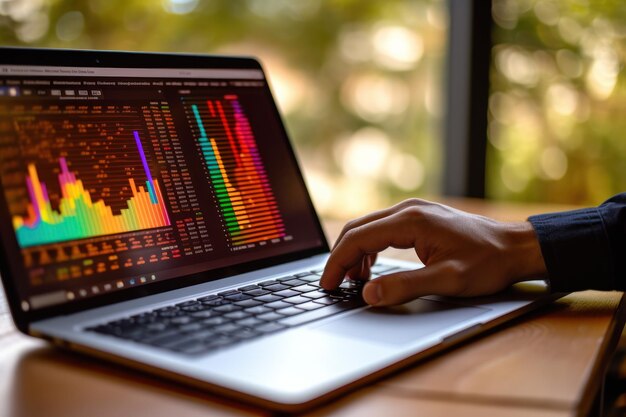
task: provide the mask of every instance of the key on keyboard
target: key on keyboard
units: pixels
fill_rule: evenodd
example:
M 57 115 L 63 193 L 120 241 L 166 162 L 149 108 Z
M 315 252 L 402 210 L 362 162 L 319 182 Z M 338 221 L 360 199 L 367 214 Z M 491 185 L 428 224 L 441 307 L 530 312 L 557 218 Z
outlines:
M 133 341 L 189 355 L 203 354 L 236 343 L 297 326 L 357 308 L 365 305 L 361 296 L 362 283 L 345 281 L 335 291 L 327 291 L 320 288 L 319 279 L 322 271 L 312 271 L 279 278 L 205 296 L 91 327 L 86 330 Z M 389 272 L 398 268 L 390 266 L 377 266 L 375 270 Z

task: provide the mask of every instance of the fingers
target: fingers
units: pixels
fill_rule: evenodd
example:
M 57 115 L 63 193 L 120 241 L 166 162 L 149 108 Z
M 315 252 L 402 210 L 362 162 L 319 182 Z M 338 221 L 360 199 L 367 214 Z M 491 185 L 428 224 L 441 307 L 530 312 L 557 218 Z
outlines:
M 380 277 L 369 282 L 364 286 L 363 297 L 367 303 L 374 306 L 388 306 L 401 304 L 426 295 L 458 295 L 464 290 L 465 284 L 455 270 L 451 262 L 442 262 L 416 270 L 399 272 Z
M 366 273 L 370 272 L 369 271 L 369 258 L 370 257 L 366 256 L 362 258 L 361 262 L 358 262 L 351 268 L 346 272 L 346 277 L 353 280 L 367 279 Z
M 412 228 L 406 226 L 407 217 L 402 211 L 384 218 L 378 219 L 350 230 L 346 233 L 333 250 L 328 260 L 320 281 L 323 288 L 332 289 L 342 282 L 348 271 L 354 271 L 354 267 L 362 264 L 364 257 L 375 254 L 389 247 L 404 248 L 413 247 L 415 238 Z
M 377 220 L 383 219 L 399 212 L 409 207 L 418 205 L 431 204 L 428 201 L 415 198 L 405 200 L 389 208 L 372 213 L 347 223 L 342 230 L 335 243 L 335 248 L 341 242 L 346 233 Z M 367 258 L 363 258 L 361 263 L 357 262 L 346 271 L 345 275 L 351 279 L 356 280 L 364 280 L 369 278 L 371 266 L 376 263 L 377 253 L 369 254 Z M 339 285 L 343 277 L 339 280 L 333 286 Z
M 345 276 L 352 280 L 365 280 L 369 278 L 371 273 L 371 268 L 375 263 L 377 258 L 377 254 L 371 254 L 363 257 L 362 261 L 351 268 L 347 272 Z
M 345 234 L 349 231 L 374 221 L 387 217 L 403 210 L 409 207 L 425 204 L 431 204 L 425 200 L 414 198 L 405 200 L 391 207 L 382 210 L 376 211 L 352 221 L 349 222 L 345 225 L 335 243 L 335 247 L 339 243 Z

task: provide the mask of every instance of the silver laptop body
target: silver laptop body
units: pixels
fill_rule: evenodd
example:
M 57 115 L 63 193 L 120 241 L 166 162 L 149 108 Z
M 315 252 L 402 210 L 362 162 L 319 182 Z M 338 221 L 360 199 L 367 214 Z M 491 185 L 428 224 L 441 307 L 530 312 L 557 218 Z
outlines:
M 274 409 L 297 412 L 504 322 L 555 298 L 542 282 L 525 283 L 497 296 L 478 299 L 452 299 L 425 297 L 399 307 L 377 310 L 360 305 L 358 291 L 347 285 L 348 299 L 322 293 L 316 284 L 329 250 L 260 64 L 253 58 L 5 48 L 0 55 L 0 202 L 1 274 L 14 321 L 21 331 L 56 344 Z M 384 259 L 375 268 L 376 276 L 401 268 L 420 268 L 421 264 Z M 233 299 L 215 315 L 206 305 Z M 149 344 L 136 324 L 152 325 Z M 329 314 L 323 299 L 334 306 L 357 303 Z M 280 298 L 269 311 L 267 295 Z

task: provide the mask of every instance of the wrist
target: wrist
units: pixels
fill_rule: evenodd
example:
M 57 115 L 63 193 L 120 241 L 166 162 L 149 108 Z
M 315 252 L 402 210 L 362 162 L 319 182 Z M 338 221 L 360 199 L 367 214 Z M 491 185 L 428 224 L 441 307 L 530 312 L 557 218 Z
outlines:
M 524 222 L 520 223 L 510 223 L 506 225 L 505 238 L 505 254 L 503 259 L 507 259 L 508 267 L 507 275 L 512 283 L 533 279 L 541 279 L 547 277 L 547 270 L 537 235 L 533 227 L 530 222 Z

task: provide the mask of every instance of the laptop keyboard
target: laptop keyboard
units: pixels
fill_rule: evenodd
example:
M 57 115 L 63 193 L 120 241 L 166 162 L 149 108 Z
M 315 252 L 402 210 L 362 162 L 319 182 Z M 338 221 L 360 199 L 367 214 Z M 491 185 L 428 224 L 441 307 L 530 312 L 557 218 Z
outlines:
M 320 271 L 312 271 L 279 278 L 205 296 L 112 321 L 85 329 L 95 332 L 190 355 L 202 354 L 210 351 L 348 311 L 365 305 L 361 295 L 363 283 L 354 281 L 344 281 L 338 289 L 329 292 L 319 286 Z M 401 268 L 376 264 L 371 271 L 373 275 L 392 272 Z

